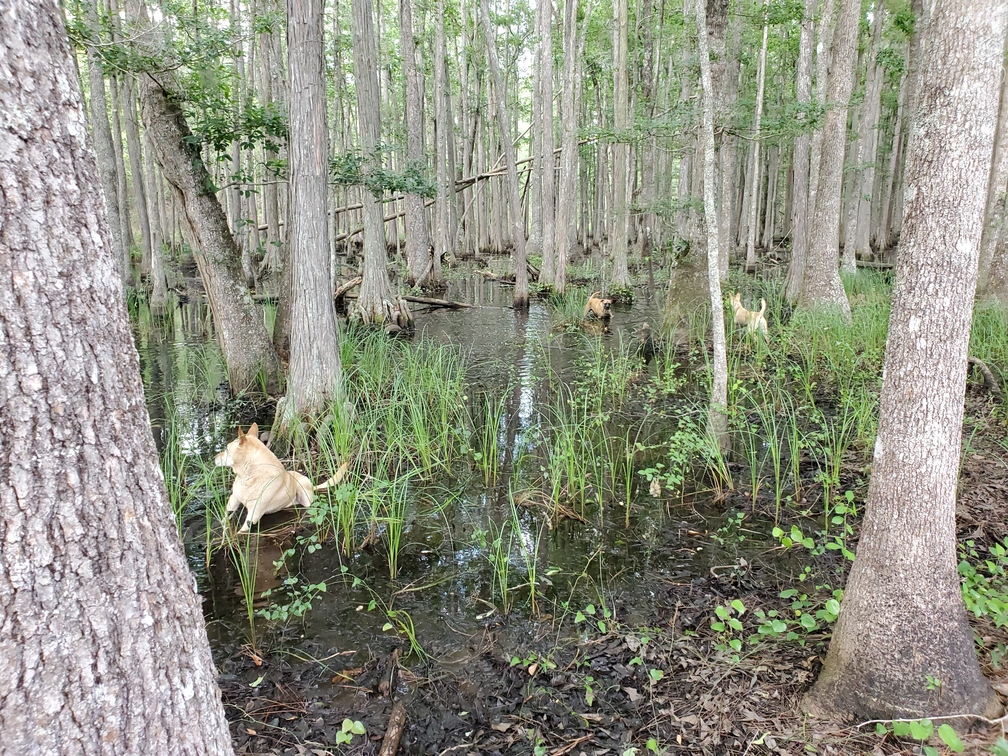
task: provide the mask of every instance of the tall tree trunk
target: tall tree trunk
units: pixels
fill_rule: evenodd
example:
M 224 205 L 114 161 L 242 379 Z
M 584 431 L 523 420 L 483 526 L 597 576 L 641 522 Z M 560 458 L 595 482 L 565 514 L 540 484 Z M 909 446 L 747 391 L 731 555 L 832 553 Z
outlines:
M 889 246 L 891 238 L 891 224 L 895 182 L 901 162 L 905 140 L 904 134 L 906 87 L 907 77 L 904 72 L 899 88 L 897 106 L 894 122 L 894 131 L 891 149 L 889 155 L 889 163 L 885 179 L 881 202 L 879 209 L 877 227 L 874 235 L 879 251 L 885 251 Z
M 299 417 L 318 418 L 340 394 L 342 377 L 329 255 L 327 206 L 328 150 L 326 116 L 326 86 L 324 74 L 323 30 L 324 0 L 287 0 L 288 101 L 290 112 L 290 140 L 289 144 L 291 203 L 290 228 L 288 240 L 292 286 L 290 329 L 291 356 L 286 395 L 278 404 L 276 415 L 281 433 L 290 428 Z
M 737 137 L 731 133 L 731 123 L 736 102 L 738 97 L 742 19 L 739 14 L 732 14 L 729 18 L 727 0 L 710 0 L 706 8 L 709 47 L 714 59 L 711 64 L 712 82 L 714 97 L 716 134 L 720 131 L 720 144 L 718 150 L 719 211 L 718 215 L 719 247 L 719 269 L 722 280 L 727 276 L 732 236 L 732 219 L 736 215 L 734 206 L 737 193 Z
M 850 306 L 839 273 L 839 228 L 844 155 L 846 146 L 847 112 L 853 81 L 855 50 L 861 4 L 859 0 L 839 0 L 841 7 L 833 37 L 832 62 L 829 78 L 829 106 L 824 117 L 819 175 L 809 243 L 808 259 L 798 304 L 803 307 L 838 308 L 845 319 L 850 319 Z
M 257 385 L 260 377 L 268 392 L 277 389 L 280 377 L 279 361 L 268 335 L 259 309 L 254 303 L 242 279 L 239 254 L 211 181 L 179 106 L 170 72 L 140 74 L 137 81 L 144 127 L 155 150 L 155 158 L 183 210 L 183 231 L 193 251 L 210 304 L 216 330 L 233 390 L 242 391 Z M 156 45 L 158 40 L 149 20 L 143 0 L 127 0 L 127 18 L 134 27 L 138 45 Z
M 614 121 L 613 128 L 616 136 L 612 146 L 612 184 L 613 198 L 612 215 L 613 219 L 610 237 L 610 252 L 613 262 L 612 283 L 614 287 L 626 288 L 630 286 L 627 257 L 630 214 L 630 205 L 628 191 L 630 165 L 629 134 L 629 124 L 628 34 L 629 16 L 627 0 L 618 0 L 613 3 L 614 13 L 613 41 L 614 109 Z
M 4 752 L 15 754 L 98 753 L 233 753 L 195 584 L 169 508 L 144 401 L 138 358 L 128 320 L 118 258 L 113 253 L 95 162 L 87 142 L 82 100 L 58 2 L 0 1 L 0 112 L 0 192 L 5 199 L 0 209 L 0 379 L 6 390 L 0 413 L 4 431 L 3 469 L 0 476 L 0 720 Z
M 412 165 L 425 167 L 423 135 L 423 116 L 421 110 L 421 95 L 416 66 L 416 56 L 410 0 L 399 0 L 400 36 L 405 84 L 405 110 L 407 141 L 407 159 Z M 404 198 L 406 233 L 406 250 L 408 279 L 411 284 L 422 284 L 426 282 L 431 268 L 431 241 L 426 222 L 423 196 L 407 192 Z
M 542 233 L 542 267 L 539 282 L 551 286 L 555 283 L 557 265 L 555 241 L 556 216 L 555 209 L 556 169 L 554 129 L 553 86 L 553 7 L 552 0 L 540 0 L 543 10 L 540 25 L 540 63 L 542 71 L 541 89 L 542 159 L 541 217 Z
M 145 153 L 152 166 L 148 173 L 151 178 L 153 198 L 152 207 L 156 213 L 155 222 L 152 226 L 152 258 L 150 282 L 151 289 L 150 298 L 150 306 L 156 312 L 162 312 L 168 307 L 168 294 L 165 255 L 170 233 L 165 216 L 165 195 L 162 182 L 153 165 L 153 149 L 151 145 L 149 135 L 145 133 L 144 137 L 147 143 Z
M 514 306 L 520 308 L 528 307 L 529 287 L 524 226 L 510 121 L 505 102 L 505 92 L 502 81 L 498 60 L 494 30 L 490 18 L 488 0 L 480 0 L 489 67 L 493 84 L 493 89 L 501 147 L 506 164 L 512 234 L 514 247 L 515 285 Z
M 576 208 L 577 194 L 575 185 L 578 167 L 577 142 L 577 112 L 575 98 L 575 80 L 577 65 L 576 55 L 578 46 L 576 18 L 576 0 L 564 0 L 563 55 L 561 109 L 561 166 L 555 229 L 556 267 L 553 287 L 559 293 L 565 292 L 567 263 L 572 251 L 572 231 L 576 223 Z
M 278 188 L 279 176 L 275 168 L 279 156 L 275 150 L 264 146 L 263 153 L 266 165 L 263 176 L 263 202 L 266 225 L 266 234 L 265 255 L 261 268 L 274 276 L 283 269 L 282 244 L 279 226 L 279 197 Z M 273 56 L 273 35 L 267 26 L 259 32 L 259 95 L 264 109 L 268 111 L 274 107 L 273 71 L 277 63 Z M 258 0 L 260 18 L 268 14 L 268 0 Z
M 144 278 L 149 275 L 151 266 L 151 234 L 141 147 L 137 117 L 137 106 L 134 79 L 128 75 L 122 80 L 123 102 L 125 113 L 124 122 L 127 138 L 127 150 L 129 154 L 132 193 L 141 233 L 141 273 Z
M 362 197 L 364 216 L 364 258 L 362 278 L 356 313 L 364 323 L 386 323 L 401 328 L 411 327 L 412 321 L 404 301 L 394 297 L 388 273 L 386 243 L 382 202 L 365 188 Z M 373 6 L 371 0 L 353 0 L 352 7 L 354 70 L 358 112 L 358 124 L 361 150 L 367 159 L 379 160 L 378 148 L 381 137 L 378 65 Z
M 713 90 L 706 24 L 706 0 L 692 0 L 697 18 L 699 54 L 703 100 L 703 127 L 702 131 L 704 175 L 704 213 L 706 232 L 708 284 L 712 312 L 713 370 L 711 394 L 708 417 L 708 431 L 721 449 L 727 448 L 728 439 L 727 426 L 727 370 L 724 313 L 720 280 L 719 245 L 715 172 L 716 168 L 714 145 L 713 112 Z
M 809 182 L 809 160 L 810 134 L 805 130 L 811 93 L 813 22 L 819 0 L 806 0 L 801 26 L 796 77 L 796 93 L 798 126 L 803 129 L 795 143 L 793 171 L 794 175 L 792 213 L 792 254 L 784 289 L 786 301 L 793 304 L 797 299 L 803 278 L 807 252 L 808 234 Z
M 877 439 L 862 532 L 824 667 L 804 706 L 812 712 L 860 719 L 962 715 L 997 716 L 1002 708 L 978 666 L 973 636 L 964 609 L 957 566 L 955 513 L 968 349 L 988 170 L 997 115 L 998 75 L 1003 54 L 1008 8 L 1001 0 L 953 0 L 936 4 L 921 47 L 924 58 L 920 103 L 907 152 L 907 201 L 886 350 Z M 942 317 L 933 317 L 937 296 Z M 940 680 L 939 692 L 927 681 Z
M 128 275 L 125 280 L 129 283 L 133 281 L 132 264 L 132 249 L 135 243 L 133 231 L 125 164 L 126 149 L 122 141 L 122 125 L 121 120 L 123 111 L 119 88 L 119 78 L 114 72 L 109 77 L 109 103 L 111 114 L 111 128 L 115 153 L 117 188 L 117 204 L 123 243 L 124 263 Z M 112 40 L 116 45 L 121 43 L 119 11 L 118 0 L 109 0 L 106 4 L 112 24 Z
M 816 27 L 815 96 L 816 105 L 824 111 L 828 104 L 829 78 L 836 13 L 838 0 L 822 0 L 822 13 Z M 809 153 L 809 191 L 808 210 L 810 218 L 814 215 L 819 185 L 823 132 L 820 124 L 811 135 Z M 800 287 L 804 280 L 803 277 L 794 301 L 800 296 Z M 809 230 L 809 242 L 812 236 Z M 806 268 L 807 266 L 807 248 L 806 250 Z
M 119 263 L 120 274 L 126 285 L 130 279 L 128 250 L 124 249 L 117 197 L 116 155 L 108 116 L 103 69 L 95 45 L 101 41 L 98 17 L 94 4 L 98 0 L 88 0 L 84 5 L 86 20 L 93 35 L 93 43 L 89 42 L 87 52 L 90 92 L 90 108 L 94 146 L 103 193 L 105 198 L 111 236 L 112 250 Z
M 759 58 L 757 74 L 757 97 L 756 102 L 751 166 L 749 178 L 750 184 L 750 198 L 746 255 L 746 271 L 752 275 L 756 270 L 756 255 L 757 209 L 760 183 L 760 132 L 763 106 L 768 36 L 768 21 L 764 18 L 762 42 Z
M 434 85 L 435 101 L 436 176 L 437 192 L 435 200 L 435 240 L 434 259 L 437 263 L 454 253 L 449 227 L 448 192 L 454 193 L 454 177 L 448 173 L 447 134 L 447 125 L 448 117 L 445 99 L 437 94 L 446 88 L 446 58 L 444 12 L 444 0 L 437 0 L 437 16 L 435 20 L 435 81 Z
M 852 199 L 848 216 L 841 270 L 846 274 L 856 274 L 856 259 L 858 254 L 866 257 L 870 255 L 870 232 L 871 198 L 875 174 L 874 169 L 882 85 L 884 70 L 878 58 L 882 45 L 882 31 L 885 20 L 885 11 L 883 1 L 879 0 L 874 10 L 871 49 L 868 55 L 865 96 L 862 106 L 854 155 L 851 182 Z

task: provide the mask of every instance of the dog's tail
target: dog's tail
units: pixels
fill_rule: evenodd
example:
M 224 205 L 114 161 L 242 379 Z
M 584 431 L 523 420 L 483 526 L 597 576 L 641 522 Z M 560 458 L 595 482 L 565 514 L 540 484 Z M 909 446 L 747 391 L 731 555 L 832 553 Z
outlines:
M 765 299 L 761 299 L 761 307 L 759 311 L 759 316 L 763 318 L 766 308 L 766 303 Z
M 350 463 L 348 461 L 343 463 L 334 475 L 324 482 L 313 487 L 314 491 L 324 490 L 341 483 L 349 469 Z

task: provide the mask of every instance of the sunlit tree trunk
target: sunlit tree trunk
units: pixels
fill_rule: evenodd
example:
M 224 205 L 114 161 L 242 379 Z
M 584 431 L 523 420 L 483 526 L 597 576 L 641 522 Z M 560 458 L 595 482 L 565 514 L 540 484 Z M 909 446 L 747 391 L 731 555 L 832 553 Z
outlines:
M 448 153 L 447 128 L 448 116 L 445 98 L 437 96 L 446 86 L 446 57 L 444 11 L 444 0 L 437 0 L 437 16 L 435 20 L 435 104 L 436 174 L 437 194 L 435 200 L 435 220 L 434 259 L 436 264 L 454 254 L 452 236 L 449 232 L 448 192 L 454 193 L 454 176 L 450 176 L 448 169 Z M 475 122 L 473 132 L 475 138 Z
M 860 539 L 823 670 L 803 706 L 813 713 L 860 719 L 962 715 L 998 716 L 1002 707 L 979 669 L 973 637 L 963 604 L 958 571 L 955 517 L 968 349 L 989 164 L 997 115 L 998 75 L 1003 55 L 1008 7 L 999 0 L 950 0 L 936 4 L 924 33 L 921 94 L 907 154 L 907 200 L 886 349 L 877 439 Z
M 420 87 L 416 67 L 416 56 L 410 0 L 399 0 L 400 39 L 402 48 L 403 74 L 405 86 L 405 110 L 407 142 L 407 158 L 410 163 L 425 168 Z M 426 222 L 423 196 L 407 192 L 404 198 L 405 210 L 406 237 L 405 241 L 408 272 L 408 279 L 411 284 L 422 284 L 427 282 L 431 267 L 431 241 Z
M 793 170 L 794 174 L 792 216 L 792 254 L 784 289 L 785 298 L 792 304 L 796 301 L 804 275 L 808 238 L 809 178 L 809 160 L 810 134 L 803 130 L 795 141 Z M 818 0 L 806 0 L 801 26 L 796 77 L 796 98 L 798 110 L 796 114 L 799 128 L 805 128 L 811 94 L 813 22 Z
M 838 0 L 822 0 L 822 12 L 816 26 L 815 95 L 815 101 L 819 108 L 826 109 L 829 87 L 829 69 L 832 58 L 832 45 Z M 819 124 L 810 137 L 809 156 L 809 188 L 808 211 L 810 223 L 815 211 L 819 183 L 823 132 L 821 117 Z M 798 283 L 799 287 L 791 301 L 795 302 L 800 295 L 800 288 L 805 276 Z M 807 262 L 807 240 L 806 245 L 806 266 Z
M 692 0 L 696 15 L 698 31 L 698 51 L 700 62 L 703 103 L 702 111 L 703 125 L 702 131 L 704 174 L 704 213 L 706 233 L 708 284 L 712 312 L 713 370 L 711 396 L 709 410 L 709 432 L 721 448 L 727 448 L 727 370 L 724 317 L 724 307 L 722 300 L 718 246 L 719 242 L 716 192 L 713 117 L 713 90 L 706 24 L 706 0 Z
M 300 417 L 316 418 L 322 414 L 341 389 L 341 368 L 329 257 L 327 206 L 328 149 L 326 117 L 326 86 L 323 61 L 323 0 L 287 0 L 288 103 L 290 110 L 290 140 L 289 144 L 291 207 L 288 242 L 292 283 L 291 314 L 291 356 L 286 395 L 278 404 L 276 413 L 280 432 L 286 431 Z
M 841 269 L 846 274 L 856 274 L 856 259 L 858 254 L 870 256 L 870 213 L 875 172 L 874 168 L 883 75 L 884 71 L 878 58 L 882 43 L 882 31 L 885 20 L 884 4 L 879 0 L 874 8 L 871 48 L 868 56 L 865 95 L 860 114 L 856 146 L 854 150 L 851 183 L 852 196 L 847 218 L 845 240 Z
M 746 251 L 746 269 L 748 273 L 755 273 L 756 267 L 756 255 L 755 251 L 757 224 L 757 199 L 760 186 L 760 133 L 765 85 L 765 78 L 768 36 L 768 21 L 764 19 L 762 42 L 759 58 L 757 73 L 757 92 L 751 165 L 748 178 L 750 183 L 750 197 Z
M 0 416 L 4 431 L 3 469 L 0 480 L 0 750 L 9 754 L 129 753 L 188 754 L 233 752 L 206 633 L 201 605 L 168 502 L 152 436 L 117 258 L 113 252 L 95 160 L 87 143 L 83 104 L 58 2 L 0 1 L 0 57 L 4 74 L 0 90 L 0 250 L 0 382 L 6 388 Z
M 810 235 L 806 268 L 798 304 L 803 307 L 838 308 L 844 318 L 850 319 L 850 306 L 839 273 L 839 230 L 844 157 L 847 131 L 847 112 L 853 81 L 856 42 L 861 5 L 859 0 L 840 0 L 841 7 L 833 37 L 832 64 L 829 76 L 829 106 L 824 116 L 818 181 Z
M 630 153 L 628 139 L 629 120 L 628 37 L 629 15 L 627 0 L 617 0 L 613 4 L 614 13 L 613 38 L 614 118 L 613 128 L 616 135 L 612 148 L 612 190 L 613 194 L 612 223 L 610 237 L 610 252 L 613 262 L 612 285 L 616 287 L 628 287 L 630 283 L 627 258 L 630 211 L 629 190 Z
M 577 199 L 576 182 L 578 165 L 577 144 L 577 111 L 575 99 L 578 39 L 576 21 L 576 0 L 564 0 L 563 63 L 562 71 L 560 180 L 557 205 L 555 245 L 556 251 L 556 264 L 554 287 L 559 294 L 565 291 L 567 263 L 572 250 L 572 230 L 576 223 L 576 203 Z
M 555 240 L 556 216 L 555 209 L 556 171 L 554 127 L 553 88 L 553 57 L 552 53 L 553 39 L 553 9 L 552 0 L 539 0 L 543 8 L 540 23 L 540 65 L 542 70 L 540 115 L 542 126 L 542 177 L 541 192 L 542 264 L 540 283 L 553 286 L 556 276 L 556 253 Z
M 155 158 L 183 211 L 183 231 L 195 257 L 210 304 L 216 330 L 233 389 L 240 391 L 261 384 L 268 390 L 274 390 L 279 386 L 280 370 L 279 360 L 267 333 L 260 310 L 253 302 L 241 275 L 240 256 L 200 154 L 174 94 L 175 84 L 169 72 L 139 74 L 137 83 L 144 127 L 155 150 Z M 127 0 L 127 17 L 133 28 L 129 31 L 139 45 L 157 44 L 157 36 L 150 24 L 143 0 Z
M 480 0 L 489 67 L 493 86 L 493 94 L 501 145 L 507 169 L 507 180 L 514 251 L 515 280 L 514 307 L 524 308 L 528 305 L 529 295 L 529 285 L 526 252 L 526 242 L 512 136 L 510 117 L 507 111 L 504 90 L 498 60 L 494 30 L 490 17 L 488 0 Z

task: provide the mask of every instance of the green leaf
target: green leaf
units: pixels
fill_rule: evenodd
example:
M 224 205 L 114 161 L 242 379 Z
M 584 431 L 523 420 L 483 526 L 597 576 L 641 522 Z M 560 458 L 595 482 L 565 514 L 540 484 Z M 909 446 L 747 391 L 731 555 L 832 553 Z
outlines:
M 899 737 L 905 737 L 910 735 L 910 723 L 902 721 L 893 721 L 893 733 Z
M 742 640 L 734 638 L 729 641 L 729 645 L 737 652 L 740 652 L 742 647 Z
M 827 601 L 825 606 L 826 610 L 832 614 L 837 615 L 839 614 L 840 608 L 839 602 L 834 599 L 831 599 Z
M 928 719 L 916 721 L 910 723 L 910 734 L 914 739 L 922 741 L 927 740 L 932 734 L 934 730 L 932 722 Z
M 578 611 L 575 616 L 574 622 L 577 624 L 585 621 L 585 617 L 583 613 L 580 611 Z
M 880 723 L 876 723 L 876 734 L 880 736 L 886 735 L 889 731 L 887 727 L 884 723 L 878 722 Z
M 735 599 L 731 601 L 732 608 L 734 608 L 738 615 L 744 614 L 746 610 L 744 605 L 742 601 L 738 599 Z
M 938 734 L 942 741 L 955 753 L 959 753 L 965 750 L 965 746 L 955 731 L 948 723 L 941 725 L 938 729 Z
M 1008 756 L 1008 740 L 1000 736 L 991 749 L 992 753 L 996 756 Z

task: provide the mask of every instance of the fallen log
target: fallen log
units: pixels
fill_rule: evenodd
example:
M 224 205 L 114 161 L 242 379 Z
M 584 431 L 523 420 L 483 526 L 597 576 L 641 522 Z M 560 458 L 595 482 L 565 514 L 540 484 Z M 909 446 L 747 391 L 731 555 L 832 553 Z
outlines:
M 1002 390 L 996 378 L 990 368 L 982 361 L 978 358 L 970 356 L 968 359 L 968 363 L 976 366 L 982 374 L 986 388 L 993 394 L 999 397 L 1003 395 Z
M 362 276 L 356 276 L 338 287 L 334 294 L 334 299 L 338 299 L 345 295 L 348 291 L 358 285 L 362 282 Z
M 443 307 L 452 309 L 471 308 L 476 308 L 476 305 L 448 300 L 410 295 L 402 295 L 400 298 L 410 303 L 420 304 L 435 307 Z M 342 295 L 349 299 L 356 299 L 358 295 L 347 293 Z

